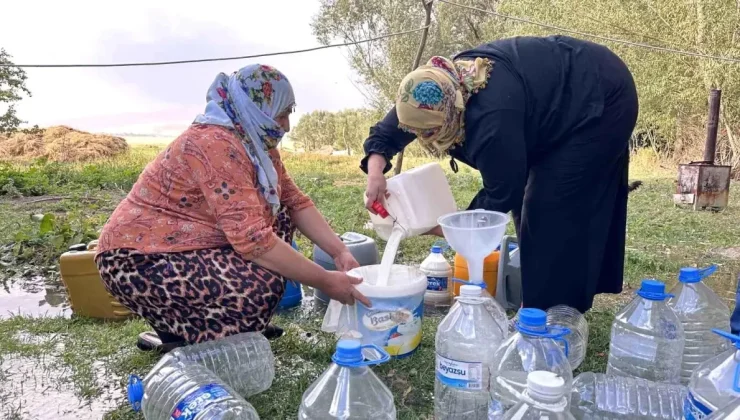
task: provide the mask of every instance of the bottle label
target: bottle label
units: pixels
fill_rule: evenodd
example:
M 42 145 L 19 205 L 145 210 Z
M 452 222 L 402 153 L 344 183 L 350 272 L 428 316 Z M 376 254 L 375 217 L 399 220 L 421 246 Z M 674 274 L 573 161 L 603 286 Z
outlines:
M 423 313 L 423 293 L 418 295 L 383 298 L 372 298 L 372 307 L 368 308 L 363 305 L 355 305 L 358 323 L 349 327 L 356 330 L 363 338 L 363 340 L 382 346 L 392 356 L 400 357 L 413 353 L 421 342 Z
M 690 392 L 689 392 L 684 401 L 684 418 L 687 420 L 700 420 L 704 419 L 709 416 L 713 411 L 702 403 L 698 401 L 696 397 Z
M 434 291 L 448 291 L 448 277 L 427 276 L 427 280 L 428 282 L 427 286 L 427 290 Z
M 202 412 L 211 405 L 221 401 L 230 395 L 227 390 L 218 384 L 209 384 L 200 387 L 194 392 L 188 395 L 177 404 L 171 415 L 170 420 L 193 420 Z
M 444 385 L 455 388 L 474 390 L 483 390 L 483 382 L 482 378 L 483 364 L 478 362 L 462 362 L 446 358 L 436 353 L 436 377 Z

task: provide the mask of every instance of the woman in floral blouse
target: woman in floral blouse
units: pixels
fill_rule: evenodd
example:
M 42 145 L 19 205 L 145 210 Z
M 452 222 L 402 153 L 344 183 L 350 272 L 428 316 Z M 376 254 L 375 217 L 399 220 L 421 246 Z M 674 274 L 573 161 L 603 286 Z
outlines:
M 266 331 L 270 319 L 283 295 L 286 277 L 323 291 L 332 298 L 344 303 L 352 303 L 357 299 L 369 306 L 369 302 L 353 286 L 361 281 L 343 273 L 359 265 L 305 194 L 301 192 L 287 173 L 276 147 L 289 128 L 289 115 L 296 104 L 292 87 L 283 74 L 269 66 L 251 64 L 230 76 L 221 73 L 208 91 L 205 112 L 145 169 L 127 197 L 120 203 L 101 233 L 96 262 L 107 289 L 128 308 L 146 319 L 158 335 L 142 336 L 140 342 L 161 340 L 163 352 L 183 343 L 197 343 L 247 331 Z M 333 256 L 339 271 L 329 272 L 302 256 L 290 246 L 295 228 Z

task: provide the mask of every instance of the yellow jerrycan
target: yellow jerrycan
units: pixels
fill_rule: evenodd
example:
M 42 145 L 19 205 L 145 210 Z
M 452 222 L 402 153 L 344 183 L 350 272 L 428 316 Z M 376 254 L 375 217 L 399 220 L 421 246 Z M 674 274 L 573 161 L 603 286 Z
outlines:
M 135 315 L 113 297 L 105 288 L 97 267 L 94 261 L 95 251 L 98 241 L 91 241 L 85 248 L 84 244 L 72 247 L 60 257 L 60 273 L 62 281 L 66 288 L 72 311 L 77 315 L 93 318 L 112 320 L 122 320 Z

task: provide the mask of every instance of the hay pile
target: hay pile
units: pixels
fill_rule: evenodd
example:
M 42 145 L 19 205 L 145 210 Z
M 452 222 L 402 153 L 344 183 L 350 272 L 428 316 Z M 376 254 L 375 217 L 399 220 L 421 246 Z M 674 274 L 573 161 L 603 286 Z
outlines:
M 44 158 L 54 162 L 80 162 L 113 157 L 125 153 L 128 149 L 128 145 L 123 138 L 102 134 L 94 134 L 81 131 L 65 126 L 55 126 L 33 132 L 17 132 L 8 136 L 0 135 L 0 160 L 29 161 Z

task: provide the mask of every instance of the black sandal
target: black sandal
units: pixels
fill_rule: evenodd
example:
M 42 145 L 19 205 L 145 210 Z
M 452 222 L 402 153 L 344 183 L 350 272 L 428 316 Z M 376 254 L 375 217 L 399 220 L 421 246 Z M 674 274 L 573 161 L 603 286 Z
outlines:
M 273 324 L 268 324 L 265 328 L 262 333 L 268 340 L 273 340 L 278 338 L 284 335 L 284 329 Z

